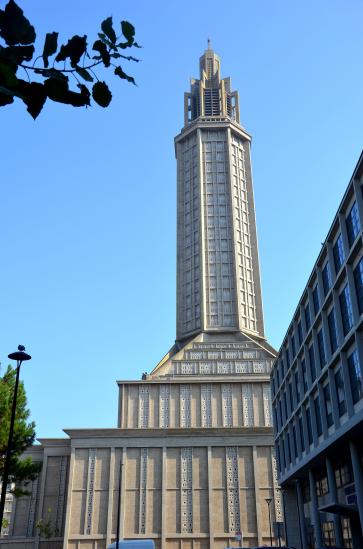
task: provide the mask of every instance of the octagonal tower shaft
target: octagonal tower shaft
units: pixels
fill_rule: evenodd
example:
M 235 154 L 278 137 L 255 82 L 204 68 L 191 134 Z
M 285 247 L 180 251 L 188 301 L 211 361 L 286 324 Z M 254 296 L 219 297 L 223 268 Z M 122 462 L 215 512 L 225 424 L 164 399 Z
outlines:
M 264 338 L 264 330 L 257 239 L 250 153 L 251 138 L 239 123 L 239 104 L 237 92 L 231 92 L 230 78 L 220 79 L 220 58 L 209 48 L 200 59 L 200 80 L 191 79 L 191 91 L 185 94 L 185 124 L 181 132 L 175 139 L 177 166 L 177 340 L 181 341 L 201 332 L 243 332 L 252 336 Z

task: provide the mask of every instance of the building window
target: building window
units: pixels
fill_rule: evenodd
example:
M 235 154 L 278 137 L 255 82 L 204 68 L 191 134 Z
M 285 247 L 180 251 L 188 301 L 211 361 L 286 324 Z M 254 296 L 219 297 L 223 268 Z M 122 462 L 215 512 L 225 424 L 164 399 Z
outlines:
M 331 350 L 332 354 L 334 353 L 338 346 L 337 335 L 335 318 L 334 309 L 332 309 L 329 313 L 327 318 L 328 320 L 329 335 L 330 339 Z
M 289 349 L 287 346 L 285 354 L 286 360 L 286 372 L 289 369 L 290 365 L 290 358 Z
M 340 367 L 335 373 L 334 375 L 336 391 L 339 412 L 339 416 L 342 416 L 346 411 L 346 404 L 345 397 L 344 384 L 342 374 L 342 370 Z
M 330 268 L 329 262 L 327 262 L 324 266 L 322 270 L 322 277 L 324 293 L 324 296 L 326 296 L 332 285 L 331 273 Z
M 308 350 L 310 366 L 311 376 L 312 381 L 313 383 L 316 378 L 316 368 L 314 350 L 313 345 L 311 345 Z
M 356 202 L 355 201 L 346 218 L 346 225 L 349 245 L 351 247 L 357 236 L 360 230 L 360 226 L 358 210 Z
M 303 428 L 302 416 L 299 416 L 298 421 L 299 426 L 300 438 L 301 448 L 303 452 L 305 449 L 305 444 Z
M 312 291 L 313 305 L 315 315 L 317 315 L 318 312 L 320 307 L 320 302 L 319 298 L 318 285 L 316 284 Z
M 326 476 L 322 476 L 316 479 L 316 488 L 317 496 L 322 496 L 328 493 L 329 491 L 328 485 L 328 481 Z
M 353 317 L 352 308 L 349 290 L 348 286 L 346 285 L 343 290 L 339 296 L 339 298 L 341 309 L 342 320 L 343 328 L 344 336 L 349 332 L 353 325 Z
M 297 325 L 298 331 L 298 336 L 299 346 L 301 346 L 303 340 L 303 336 L 301 320 L 299 320 Z
M 354 404 L 360 400 L 363 395 L 363 391 L 362 374 L 359 362 L 358 353 L 356 349 L 348 356 L 347 360 L 349 375 L 353 402 Z
M 328 384 L 323 387 L 324 399 L 325 407 L 327 422 L 327 426 L 329 427 L 334 424 L 333 423 L 333 419 L 332 406 L 330 390 L 329 386 Z
M 288 463 L 291 464 L 292 462 L 291 452 L 290 437 L 289 433 L 287 431 L 286 435 L 287 449 L 288 459 Z
M 341 464 L 335 469 L 335 473 L 336 487 L 340 488 L 352 482 L 352 476 L 351 469 L 349 465 L 350 464 L 344 463 L 346 464 Z
M 354 274 L 355 286 L 357 297 L 359 313 L 361 314 L 363 311 L 363 259 L 362 257 L 354 270 Z
M 298 456 L 297 446 L 296 429 L 294 424 L 292 428 L 293 443 L 294 455 L 296 459 Z
M 288 415 L 287 402 L 286 395 L 286 391 L 284 391 L 283 394 L 283 399 L 284 411 L 284 415 L 285 421 L 287 421 Z
M 350 519 L 347 517 L 342 517 L 341 521 L 342 527 L 342 531 L 344 547 L 346 549 L 352 549 L 353 547 L 352 535 L 350 523 Z
M 319 357 L 321 369 L 326 363 L 326 358 L 324 342 L 323 332 L 324 331 L 320 330 L 317 335 L 318 347 L 319 353 Z
M 298 372 L 299 371 L 295 370 L 294 375 L 294 379 L 296 395 L 297 403 L 295 404 L 298 404 L 300 400 L 301 397 L 300 392 L 299 380 L 298 376 Z
M 317 432 L 318 436 L 322 435 L 322 425 L 321 414 L 319 397 L 317 396 L 314 400 L 314 407 L 316 419 Z
M 292 413 L 294 405 L 293 402 L 293 398 L 292 383 L 290 380 L 288 384 L 289 398 L 289 407 L 290 413 Z
M 343 242 L 341 234 L 340 234 L 335 243 L 333 247 L 333 253 L 335 268 L 337 274 L 344 262 L 345 257 L 344 253 Z
M 292 356 L 292 358 L 294 358 L 296 354 L 296 350 L 295 343 L 294 334 L 292 334 L 291 339 Z
M 304 503 L 308 503 L 311 499 L 310 490 L 310 485 L 308 480 L 304 480 L 302 483 L 302 485 L 303 499 Z
M 310 408 L 306 408 L 306 415 L 307 427 L 308 441 L 309 445 L 311 445 L 313 441 L 312 429 L 312 425 Z
M 307 377 L 307 375 L 306 364 L 304 358 L 301 362 L 302 375 L 303 379 L 303 384 L 304 392 L 305 394 L 308 388 Z
M 322 523 L 322 527 L 323 533 L 324 543 L 326 547 L 333 547 L 335 544 L 335 540 L 334 525 L 333 521 L 327 521 Z
M 305 318 L 306 332 L 310 329 L 311 323 L 310 313 L 309 304 L 307 303 L 306 307 L 305 305 L 304 314 Z

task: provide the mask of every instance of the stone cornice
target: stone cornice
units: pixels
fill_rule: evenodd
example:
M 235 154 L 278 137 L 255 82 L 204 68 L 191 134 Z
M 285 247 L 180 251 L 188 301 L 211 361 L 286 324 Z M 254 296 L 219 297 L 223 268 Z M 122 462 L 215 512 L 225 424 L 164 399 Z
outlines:
M 269 383 L 270 381 L 270 373 L 266 374 L 242 374 L 238 375 L 222 374 L 216 374 L 215 376 L 209 375 L 173 375 L 157 378 L 151 377 L 145 380 L 116 380 L 117 385 L 125 385 L 154 384 L 183 384 L 188 383 L 192 384 L 213 383 L 262 383 L 260 382 Z
M 111 438 L 115 437 L 132 438 L 141 438 L 160 437 L 164 438 L 181 437 L 199 437 L 201 436 L 210 438 L 236 436 L 266 436 L 273 437 L 273 427 L 239 427 L 195 428 L 169 428 L 164 429 L 160 428 L 137 428 L 133 429 L 107 428 L 86 429 L 68 428 L 63 430 L 71 439 L 78 438 Z M 39 439 L 42 441 L 50 441 L 53 439 Z

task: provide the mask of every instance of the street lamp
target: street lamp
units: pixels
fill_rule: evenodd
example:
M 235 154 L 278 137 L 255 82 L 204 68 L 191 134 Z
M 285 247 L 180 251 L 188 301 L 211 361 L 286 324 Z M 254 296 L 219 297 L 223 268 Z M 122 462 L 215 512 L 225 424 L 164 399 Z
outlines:
M 12 406 L 8 441 L 2 479 L 2 486 L 0 504 L 0 534 L 1 534 L 4 510 L 5 506 L 7 484 L 8 484 L 9 471 L 12 447 L 14 426 L 16 411 L 17 396 L 19 380 L 20 368 L 23 361 L 31 360 L 31 356 L 25 352 L 25 348 L 23 345 L 19 345 L 17 351 L 8 355 L 9 359 L 17 361 L 17 365 L 16 378 Z
M 272 533 L 271 516 L 271 512 L 270 505 L 271 507 L 272 498 L 266 498 L 265 500 L 268 506 L 269 520 L 270 539 L 270 543 L 272 547 Z

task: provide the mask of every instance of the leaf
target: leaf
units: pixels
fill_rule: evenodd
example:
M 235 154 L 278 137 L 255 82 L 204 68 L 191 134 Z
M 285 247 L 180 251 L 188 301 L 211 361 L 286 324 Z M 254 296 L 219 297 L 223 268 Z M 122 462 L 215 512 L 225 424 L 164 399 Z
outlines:
M 1 86 L 0 87 L 0 107 L 5 106 L 9 104 L 13 103 L 14 100 L 13 95 L 10 91 L 5 88 Z
M 58 34 L 57 32 L 53 32 L 51 33 L 47 33 L 46 36 L 43 51 L 42 58 L 43 56 L 44 67 L 48 67 L 49 65 L 48 58 L 54 54 L 55 54 L 57 50 Z
M 27 110 L 33 118 L 35 120 L 40 113 L 42 109 L 47 98 L 46 90 L 43 84 L 36 82 L 32 82 L 30 83 L 23 80 L 19 80 L 17 91 L 23 101 L 27 106 Z
M 10 46 L 18 44 L 31 44 L 35 41 L 36 35 L 34 27 L 30 23 L 28 19 L 23 14 L 23 10 L 16 4 L 14 0 L 9 0 L 8 4 L 5 6 L 5 10 L 0 10 L 0 36 L 5 40 L 6 44 Z
M 48 78 L 44 83 L 45 89 L 48 97 L 53 101 L 71 105 L 75 107 L 78 107 L 90 105 L 90 93 L 86 86 L 79 84 L 78 86 L 82 91 L 79 93 L 69 90 L 67 82 L 54 78 Z
M 114 44 L 107 38 L 105 34 L 101 33 L 98 33 L 98 35 L 101 41 L 110 48 L 115 50 L 116 48 L 115 44 Z
M 112 95 L 106 83 L 104 82 L 98 81 L 93 85 L 92 92 L 92 96 L 96 103 L 100 105 L 102 107 L 106 107 L 110 104 L 112 97 Z
M 4 84 L 7 87 L 13 87 L 17 85 L 18 80 L 14 72 L 11 67 L 7 64 L 3 63 L 0 62 L 0 84 Z
M 136 84 L 134 78 L 128 75 L 124 72 L 120 66 L 119 66 L 115 68 L 114 74 L 118 76 L 122 79 L 126 79 L 127 81 L 133 83 L 135 86 Z
M 94 42 L 93 47 L 92 49 L 99 52 L 103 63 L 104 63 L 105 67 L 109 67 L 110 65 L 110 55 L 105 44 L 100 40 L 98 40 Z
M 134 40 L 135 30 L 134 26 L 130 23 L 126 21 L 121 21 L 121 26 L 122 32 L 125 37 L 130 44 L 132 44 Z
M 109 17 L 103 21 L 101 25 L 101 29 L 110 40 L 114 45 L 116 41 L 116 34 L 113 28 L 113 26 L 112 17 Z
M 34 45 L 29 45 L 27 46 L 10 46 L 6 48 L 0 46 L 0 62 L 4 61 L 6 64 L 10 65 L 14 72 L 16 72 L 19 64 L 23 63 L 25 61 L 29 61 L 32 59 L 34 52 Z
M 94 80 L 91 74 L 85 69 L 81 67 L 77 67 L 76 70 L 76 71 L 85 81 L 92 82 Z
M 82 56 L 85 53 L 87 45 L 87 37 L 85 34 L 83 37 L 75 35 L 68 41 L 66 45 L 62 45 L 60 50 L 58 54 L 55 59 L 57 62 L 64 61 L 68 58 L 70 58 L 72 67 L 76 67 Z

